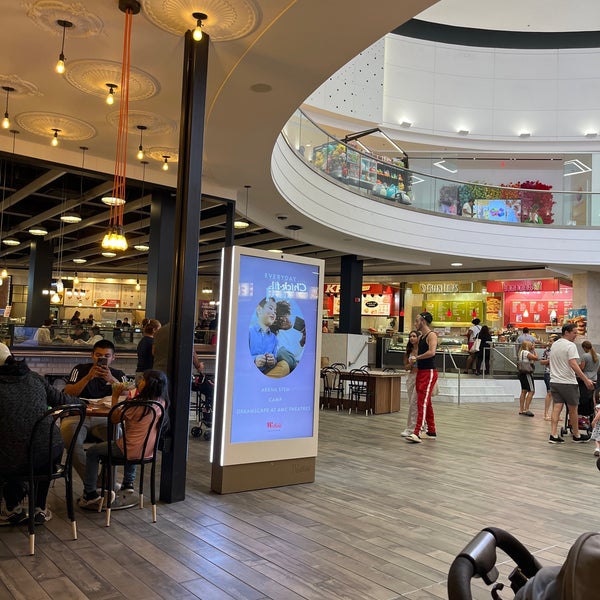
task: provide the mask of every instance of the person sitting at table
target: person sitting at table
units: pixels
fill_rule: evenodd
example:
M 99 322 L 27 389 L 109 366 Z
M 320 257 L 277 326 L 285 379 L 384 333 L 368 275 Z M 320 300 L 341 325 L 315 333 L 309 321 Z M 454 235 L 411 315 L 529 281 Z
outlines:
M 48 345 L 52 344 L 52 337 L 50 328 L 52 324 L 52 319 L 46 319 L 41 327 L 35 332 L 33 339 L 34 342 L 41 346 Z
M 47 410 L 48 406 L 54 407 L 66 404 L 81 404 L 81 399 L 71 397 L 53 387 L 43 378 L 29 369 L 24 360 L 17 361 L 5 344 L 0 343 L 0 440 L 0 477 L 28 472 L 28 463 L 27 446 L 34 424 Z M 0 522 L 15 525 L 27 521 L 27 512 L 22 504 L 26 491 L 26 486 L 21 483 L 5 483 L 2 491 L 8 513 L 3 515 Z M 36 485 L 35 510 L 34 520 L 38 524 L 43 524 L 53 517 L 46 503 L 49 486 L 49 481 L 41 481 Z M 59 463 L 64 448 L 60 437 L 56 436 L 57 443 L 51 448 L 52 455 Z M 48 463 L 48 457 L 46 451 L 40 451 L 36 456 L 37 466 L 45 470 Z M 48 450 L 48 427 L 40 440 L 40 449 Z
M 122 327 L 122 322 L 119 318 L 115 324 L 115 326 L 113 330 L 113 339 L 115 344 L 123 344 L 126 342 L 125 341 L 122 334 L 123 334 Z
M 77 504 L 83 508 L 97 508 L 103 500 L 96 488 L 100 461 L 108 456 L 108 442 L 102 442 L 89 447 L 86 453 L 86 459 L 83 496 L 78 499 Z M 124 425 L 127 439 L 127 456 L 132 459 L 140 458 L 146 433 L 152 417 L 152 412 L 142 406 L 126 414 Z M 166 375 L 162 371 L 148 370 L 143 373 L 137 389 L 138 393 L 131 400 L 149 400 L 158 401 L 163 407 L 166 417 L 168 404 L 168 387 Z M 121 492 L 132 493 L 134 489 L 134 483 L 136 471 L 136 465 L 127 464 L 124 469 L 123 481 L 120 488 Z M 123 459 L 123 437 L 111 442 L 111 455 Z M 112 402 L 113 406 L 119 402 L 121 394 L 127 391 L 127 385 L 119 384 L 112 387 Z M 160 431 L 156 430 L 151 434 L 146 448 L 153 448 L 155 440 Z M 117 410 L 113 415 L 113 423 L 118 423 L 121 415 Z
M 93 362 L 76 365 L 71 372 L 64 390 L 66 394 L 80 397 L 84 399 L 99 399 L 111 395 L 111 383 L 127 383 L 127 376 L 123 371 L 115 369 L 110 366 L 115 359 L 115 351 L 114 344 L 109 340 L 102 339 L 95 343 L 91 355 Z M 85 472 L 85 453 L 83 445 L 89 433 L 95 441 L 106 440 L 106 417 L 86 417 L 76 442 L 73 455 L 73 467 L 83 480 Z M 77 425 L 77 419 L 70 417 L 62 420 L 61 427 L 61 432 L 65 445 L 69 446 Z
M 81 341 L 85 342 L 89 339 L 89 335 L 82 325 L 78 323 L 75 327 L 73 332 L 70 337 L 75 343 Z
M 94 345 L 99 341 L 104 339 L 100 332 L 100 327 L 98 326 L 93 326 L 91 330 L 92 333 L 92 337 L 85 342 L 86 344 L 90 345 Z

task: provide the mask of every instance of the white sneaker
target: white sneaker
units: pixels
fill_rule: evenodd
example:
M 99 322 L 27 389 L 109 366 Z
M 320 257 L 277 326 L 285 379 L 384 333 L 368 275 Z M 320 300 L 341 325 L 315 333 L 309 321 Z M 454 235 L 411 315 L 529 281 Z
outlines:
M 409 429 L 405 429 L 400 435 L 402 436 L 400 437 L 404 437 L 406 438 L 410 436 L 412 432 L 413 431 Z
M 422 442 L 421 438 L 417 435 L 413 433 L 412 433 L 406 438 L 408 442 L 416 443 L 420 443 Z
M 596 456 L 600 456 L 600 448 L 596 448 L 593 453 L 595 457 Z

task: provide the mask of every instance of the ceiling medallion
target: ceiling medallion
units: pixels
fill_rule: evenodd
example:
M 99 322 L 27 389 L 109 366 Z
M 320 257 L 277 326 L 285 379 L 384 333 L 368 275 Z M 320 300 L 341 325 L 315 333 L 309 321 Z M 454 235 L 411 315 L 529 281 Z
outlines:
M 230 41 L 241 38 L 253 32 L 258 24 L 260 12 L 257 6 L 253 0 L 204 0 L 200 3 L 196 0 L 141 0 L 144 15 L 157 27 L 177 36 L 183 36 L 186 30 L 193 30 L 197 22 L 191 15 L 200 9 L 208 17 L 203 23 L 202 28 L 209 35 L 212 42 Z
M 48 112 L 24 112 L 16 116 L 15 119 L 19 127 L 31 133 L 45 136 L 49 136 L 53 130 L 60 129 L 60 138 L 64 140 L 70 140 L 81 141 L 89 139 L 95 136 L 97 132 L 95 128 L 90 124 L 84 121 L 68 116 L 60 114 Z
M 106 83 L 121 81 L 121 63 L 107 60 L 83 59 L 70 61 L 68 70 L 64 73 L 64 78 L 70 85 L 83 92 L 106 99 Z M 147 100 L 155 96 L 160 90 L 160 83 L 147 72 L 131 67 L 129 85 L 129 101 Z M 121 93 L 117 88 L 116 94 Z
M 139 136 L 138 124 L 142 124 L 147 128 L 144 131 L 144 136 L 147 136 L 171 134 L 177 130 L 177 126 L 176 122 L 155 113 L 139 110 L 130 110 L 128 120 L 129 124 L 128 129 L 129 133 Z M 106 116 L 107 122 L 114 127 L 118 127 L 119 119 L 119 111 L 113 111 Z
M 67 20 L 73 24 L 69 31 L 69 38 L 87 38 L 99 35 L 103 28 L 103 23 L 100 18 L 86 9 L 82 3 L 64 2 L 57 0 L 37 0 L 26 5 L 26 14 L 38 27 L 55 36 L 62 36 L 62 29 L 57 26 L 57 20 Z
M 168 155 L 168 160 L 169 164 L 178 162 L 178 148 L 160 147 L 150 147 L 146 152 L 146 156 L 160 162 L 164 162 L 164 157 Z
M 11 92 L 12 96 L 43 96 L 36 85 L 22 79 L 16 75 L 0 75 L 0 86 L 8 86 L 14 88 L 14 92 Z

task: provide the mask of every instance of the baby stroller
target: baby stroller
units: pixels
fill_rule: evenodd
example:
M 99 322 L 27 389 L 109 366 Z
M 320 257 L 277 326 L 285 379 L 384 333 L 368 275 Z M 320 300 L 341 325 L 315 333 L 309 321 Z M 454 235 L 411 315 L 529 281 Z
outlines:
M 596 390 L 588 390 L 584 383 L 578 379 L 580 394 L 578 409 L 578 431 L 591 432 L 592 428 L 591 423 L 594 417 L 594 411 Z M 564 426 L 561 429 L 561 434 L 564 435 L 573 430 L 572 429 L 569 419 L 568 409 L 566 410 Z
M 204 375 L 197 375 L 192 380 L 191 392 L 195 392 L 195 400 L 190 404 L 190 409 L 195 411 L 196 420 L 198 425 L 192 427 L 190 431 L 191 436 L 196 438 L 202 436 L 206 441 L 210 440 L 211 436 L 213 405 L 213 387 L 206 382 Z
M 474 577 L 480 577 L 486 585 L 491 586 L 491 597 L 500 600 L 509 596 L 499 594 L 505 587 L 503 583 L 497 583 L 499 573 L 496 567 L 496 549 L 500 547 L 517 565 L 507 577 L 514 595 L 514 600 L 579 600 L 595 598 L 598 592 L 596 574 L 600 561 L 600 533 L 585 533 L 579 536 L 571 548 L 562 567 L 542 567 L 536 558 L 512 535 L 501 529 L 490 527 L 480 531 L 455 559 L 450 568 L 448 579 L 448 600 L 472 600 L 471 581 Z

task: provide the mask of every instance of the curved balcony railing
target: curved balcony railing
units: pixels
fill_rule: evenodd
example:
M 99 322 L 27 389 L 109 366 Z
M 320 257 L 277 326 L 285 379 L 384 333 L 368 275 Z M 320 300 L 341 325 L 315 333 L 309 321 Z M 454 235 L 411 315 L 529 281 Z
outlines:
M 390 159 L 363 151 L 355 142 L 345 143 L 325 132 L 300 110 L 296 110 L 282 132 L 287 144 L 314 170 L 341 186 L 371 199 L 458 218 L 464 218 L 520 225 L 590 227 L 600 227 L 600 194 L 583 191 L 560 191 L 535 181 L 525 181 L 518 187 L 496 186 L 478 182 L 467 182 L 438 177 L 408 169 L 399 157 Z

